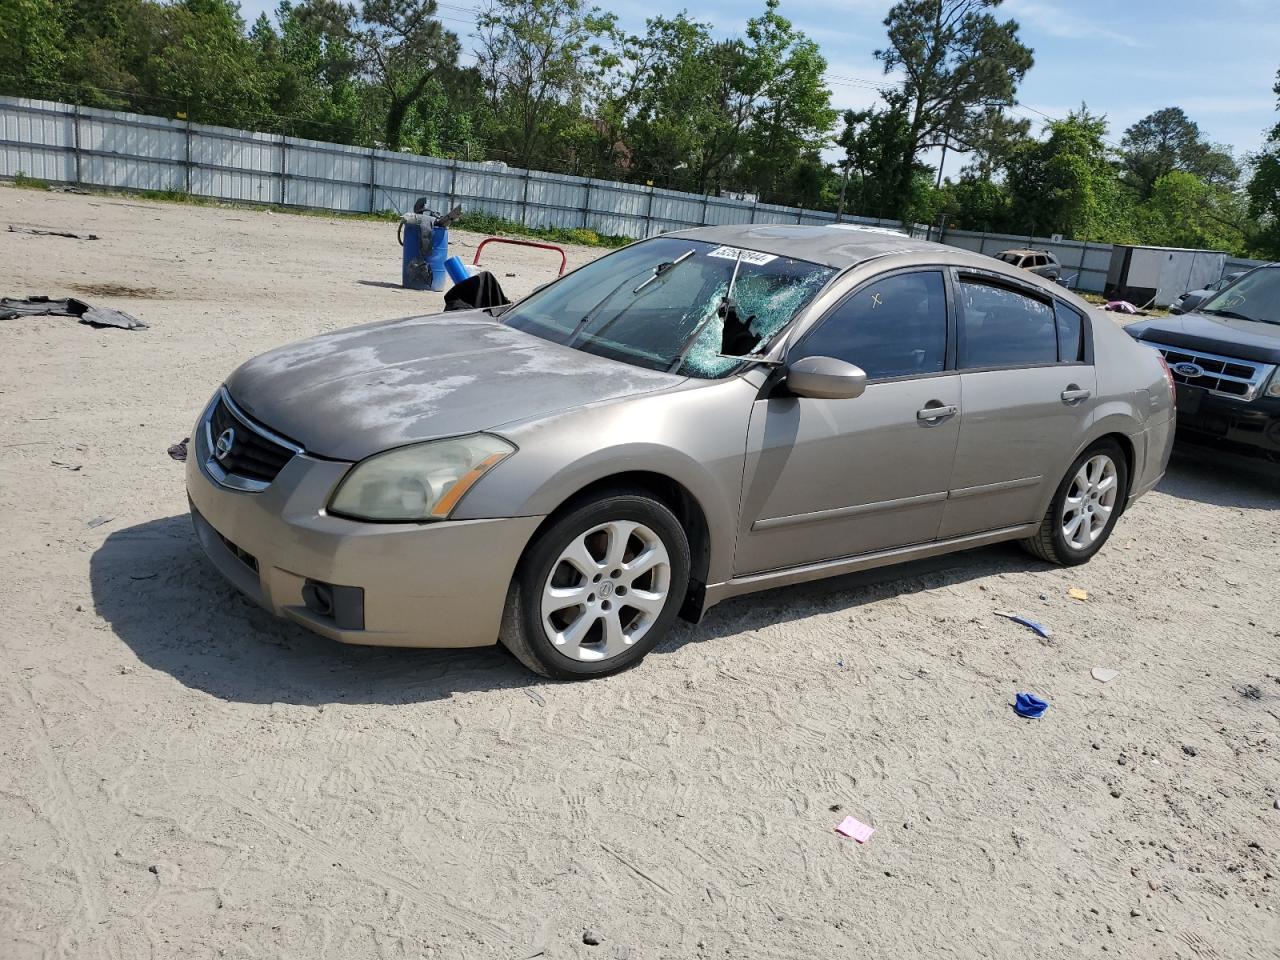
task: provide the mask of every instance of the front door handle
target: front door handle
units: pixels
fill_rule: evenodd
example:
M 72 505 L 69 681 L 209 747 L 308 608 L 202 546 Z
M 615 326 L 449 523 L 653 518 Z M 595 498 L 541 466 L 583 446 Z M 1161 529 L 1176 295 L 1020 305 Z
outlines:
M 1088 399 L 1091 395 L 1091 391 L 1087 389 L 1082 389 L 1073 384 L 1063 390 L 1060 396 L 1062 401 L 1067 404 L 1073 404 Z
M 955 415 L 958 411 L 958 407 L 954 405 L 944 405 L 937 401 L 932 401 L 924 407 L 918 410 L 916 414 L 918 421 L 933 423 Z

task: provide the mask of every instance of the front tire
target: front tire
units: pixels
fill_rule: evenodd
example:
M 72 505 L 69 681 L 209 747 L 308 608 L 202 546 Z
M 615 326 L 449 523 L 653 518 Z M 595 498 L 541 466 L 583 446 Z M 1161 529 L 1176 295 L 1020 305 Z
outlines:
M 1098 552 L 1109 537 L 1123 508 L 1128 489 L 1128 464 L 1123 452 L 1115 441 L 1103 440 L 1091 446 L 1074 461 L 1059 486 L 1037 533 L 1020 543 L 1032 554 L 1046 561 L 1066 566 L 1082 564 Z
M 539 533 L 522 558 L 507 598 L 500 638 L 513 655 L 534 672 L 555 679 L 582 679 L 614 673 L 638 662 L 665 637 L 677 615 L 688 586 L 690 563 L 689 541 L 679 521 L 667 507 L 642 491 L 617 491 L 574 508 Z

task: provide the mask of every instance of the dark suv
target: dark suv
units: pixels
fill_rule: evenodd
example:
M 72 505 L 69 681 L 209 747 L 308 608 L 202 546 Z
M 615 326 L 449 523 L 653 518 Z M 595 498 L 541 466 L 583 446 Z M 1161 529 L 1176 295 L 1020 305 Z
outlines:
M 1130 336 L 1161 351 L 1177 384 L 1178 439 L 1223 447 L 1280 461 L 1280 300 L 1280 262 L 1256 268 L 1206 299 L 1193 313 L 1141 321 L 1125 327 Z

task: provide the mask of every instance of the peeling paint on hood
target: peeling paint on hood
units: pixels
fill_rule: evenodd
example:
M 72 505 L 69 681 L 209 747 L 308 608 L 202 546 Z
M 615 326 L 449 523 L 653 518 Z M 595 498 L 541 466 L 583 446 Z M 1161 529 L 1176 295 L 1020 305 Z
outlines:
M 654 371 L 575 350 L 502 325 L 483 311 L 465 311 L 376 323 L 303 340 L 256 357 L 239 367 L 226 381 L 235 402 L 260 422 L 319 456 L 352 461 L 408 443 L 495 429 L 506 423 L 535 419 L 589 404 L 661 390 L 684 383 L 685 377 Z

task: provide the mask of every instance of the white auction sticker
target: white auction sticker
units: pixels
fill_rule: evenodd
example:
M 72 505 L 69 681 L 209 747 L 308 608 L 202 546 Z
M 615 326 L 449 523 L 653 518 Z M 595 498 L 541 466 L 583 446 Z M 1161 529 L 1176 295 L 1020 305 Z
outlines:
M 727 246 L 721 246 L 707 254 L 708 256 L 733 260 L 737 260 L 740 254 L 743 262 L 758 265 L 765 265 L 778 257 L 769 254 Z

